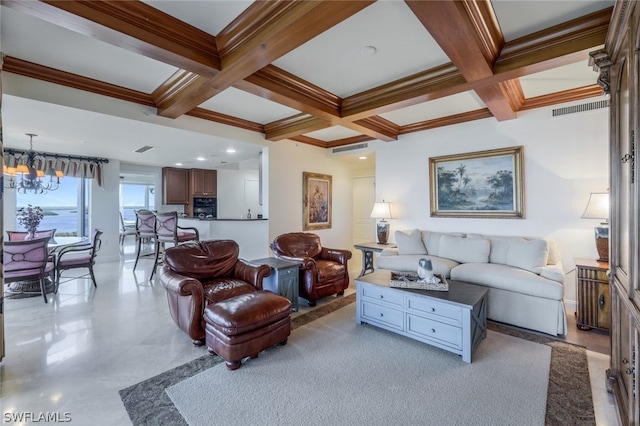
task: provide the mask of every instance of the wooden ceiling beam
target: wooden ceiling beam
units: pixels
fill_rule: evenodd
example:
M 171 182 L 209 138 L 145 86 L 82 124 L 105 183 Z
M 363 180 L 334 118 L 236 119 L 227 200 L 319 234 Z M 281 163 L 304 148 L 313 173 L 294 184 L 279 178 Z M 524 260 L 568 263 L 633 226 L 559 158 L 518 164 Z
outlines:
M 267 124 L 264 126 L 265 130 L 265 138 L 270 141 L 277 141 L 285 139 L 290 139 L 297 136 L 314 131 L 321 130 L 332 126 L 331 123 L 308 114 L 303 113 Z
M 203 76 L 213 77 L 220 68 L 220 60 L 216 47 L 215 37 L 140 1 L 103 1 L 99 0 L 87 1 L 58 1 L 54 0 L 42 1 L 2 0 L 2 5 L 113 45 Z
M 199 77 L 191 79 L 191 83 L 195 88 L 184 86 L 169 89 L 173 96 L 164 96 L 160 92 L 158 97 L 164 100 L 158 104 L 158 114 L 166 117 L 175 118 L 196 107 L 211 97 L 253 74 L 270 63 L 370 5 L 374 1 L 339 1 L 323 0 L 319 1 L 265 2 L 258 1 L 253 3 L 215 38 L 221 58 L 221 70 L 214 78 Z
M 409 7 L 467 81 L 472 82 L 493 76 L 493 63 L 497 58 L 504 44 L 504 39 L 499 27 L 495 16 L 489 2 L 482 2 L 475 0 L 467 0 L 452 2 L 432 2 L 412 1 L 406 0 Z M 516 112 L 512 107 L 511 99 L 517 95 L 507 92 L 511 85 L 495 86 L 476 89 L 477 94 L 499 121 L 516 118 Z M 456 28 L 456 37 L 451 37 L 451 28 Z

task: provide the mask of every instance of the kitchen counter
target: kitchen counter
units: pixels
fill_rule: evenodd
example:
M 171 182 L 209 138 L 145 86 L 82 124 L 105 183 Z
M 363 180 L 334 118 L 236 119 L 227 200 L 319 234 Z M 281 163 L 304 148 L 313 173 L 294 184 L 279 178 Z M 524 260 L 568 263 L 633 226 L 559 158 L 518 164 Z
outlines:
M 246 260 L 262 258 L 269 256 L 269 236 L 268 219 L 264 218 L 260 219 L 220 218 L 195 218 L 179 217 L 178 225 L 182 227 L 194 227 L 199 230 L 200 240 L 229 239 L 236 241 L 240 248 L 240 257 Z

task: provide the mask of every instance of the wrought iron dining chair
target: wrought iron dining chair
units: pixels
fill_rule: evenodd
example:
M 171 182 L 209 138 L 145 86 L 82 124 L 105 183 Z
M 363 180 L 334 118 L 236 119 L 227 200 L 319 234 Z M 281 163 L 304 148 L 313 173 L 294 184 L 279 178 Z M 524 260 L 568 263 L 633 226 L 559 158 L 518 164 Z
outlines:
M 133 269 L 136 269 L 140 257 L 155 255 L 155 251 L 151 253 L 142 254 L 142 243 L 144 242 L 153 241 L 155 247 L 156 235 L 156 215 L 153 211 L 142 209 L 135 212 L 136 216 L 136 258 Z
M 87 268 L 88 272 L 80 276 L 70 277 L 67 281 L 84 277 L 88 275 L 91 277 L 94 287 L 97 287 L 93 266 L 94 266 L 97 254 L 101 247 L 101 239 L 102 231 L 97 228 L 93 230 L 90 244 L 80 244 L 63 247 L 57 252 L 56 269 L 56 279 L 54 293 L 57 293 L 62 272 L 66 270 L 82 268 Z
M 155 247 L 155 262 L 150 279 L 154 276 L 157 266 L 160 262 L 161 258 L 161 254 L 164 250 L 166 242 L 176 246 L 183 242 L 192 241 L 199 241 L 199 232 L 197 228 L 193 227 L 182 227 L 178 226 L 178 215 L 176 211 L 172 212 L 156 213 L 156 223 L 155 228 L 156 232 Z
M 136 236 L 137 232 L 135 224 L 126 225 L 123 216 L 121 212 L 119 212 L 120 226 L 119 239 L 119 243 L 122 247 L 127 236 Z
M 51 236 L 46 236 L 37 239 L 16 241 L 4 241 L 3 256 L 4 282 L 8 284 L 13 282 L 38 280 L 41 292 L 45 302 L 48 303 L 46 292 L 46 278 L 54 279 L 55 271 L 55 265 L 49 256 L 48 245 Z

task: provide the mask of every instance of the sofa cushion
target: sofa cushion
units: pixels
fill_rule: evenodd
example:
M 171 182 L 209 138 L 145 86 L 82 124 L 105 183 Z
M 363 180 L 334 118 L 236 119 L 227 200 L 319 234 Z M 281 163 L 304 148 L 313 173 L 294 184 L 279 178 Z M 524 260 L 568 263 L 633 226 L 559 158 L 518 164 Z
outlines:
M 413 229 L 411 230 L 397 230 L 395 233 L 395 240 L 398 250 L 398 255 L 404 255 L 427 254 L 427 251 L 422 241 L 420 229 Z
M 443 235 L 447 235 L 457 237 L 464 237 L 465 235 L 461 233 L 448 233 L 428 231 L 424 230 L 426 231 L 422 231 L 422 239 L 427 251 L 427 254 L 434 256 L 440 256 L 440 240 Z
M 509 250 L 507 254 L 507 265 L 519 268 L 538 274 L 540 273 L 543 267 L 547 265 L 548 253 L 548 245 L 547 241 L 538 239 L 536 240 L 527 240 L 523 238 L 512 238 L 509 243 Z
M 490 245 L 490 241 L 483 238 L 467 238 L 448 235 L 442 235 L 440 243 L 440 257 L 451 259 L 461 263 L 465 263 L 469 262 L 476 263 L 485 263 L 489 261 Z
M 451 279 L 470 282 L 476 284 L 524 294 L 539 297 L 555 300 L 562 300 L 564 292 L 564 287 L 561 283 L 540 277 L 540 276 L 526 270 L 505 265 L 488 263 L 481 264 L 475 263 L 465 263 L 454 268 L 451 272 Z
M 548 238 L 544 239 L 548 242 L 549 251 L 547 263 L 549 265 L 554 265 L 560 262 L 561 260 L 559 252 L 557 245 L 557 242 L 553 239 Z

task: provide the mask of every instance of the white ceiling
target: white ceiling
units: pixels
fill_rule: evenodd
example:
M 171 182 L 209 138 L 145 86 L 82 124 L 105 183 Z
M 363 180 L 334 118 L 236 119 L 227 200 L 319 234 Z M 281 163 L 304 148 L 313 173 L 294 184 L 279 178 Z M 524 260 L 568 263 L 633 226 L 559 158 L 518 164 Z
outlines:
M 52 84 L 5 74 L 3 81 L 2 117 L 5 147 L 28 149 L 28 138 L 24 133 L 36 133 L 34 148 L 41 151 L 105 157 L 142 165 L 168 166 L 180 161 L 186 167 L 216 168 L 255 158 L 264 145 L 269 145 L 262 134 L 184 115 L 175 120 L 156 116 L 154 108 L 115 100 L 104 100 L 102 96 L 71 89 L 51 88 Z M 404 2 L 395 0 L 376 2 L 276 60 L 272 64 L 342 98 L 447 63 L 449 59 Z M 3 5 L 0 9 L 0 49 L 6 55 L 146 93 L 150 93 L 177 71 L 175 67 L 9 8 Z M 506 41 L 612 6 L 614 0 L 547 1 L 531 0 L 492 0 L 493 9 Z M 145 1 L 150 5 L 215 36 L 252 3 L 247 1 L 202 1 Z M 264 125 L 300 113 L 295 109 L 232 87 L 201 104 L 202 108 Z M 380 114 L 384 118 L 398 125 L 405 125 L 486 107 L 475 92 L 466 92 Z M 585 59 L 573 64 L 521 78 L 520 82 L 527 98 L 594 84 L 597 76 Z M 360 135 L 353 130 L 338 125 L 304 135 L 324 141 L 330 141 Z M 156 147 L 142 155 L 132 152 L 144 144 Z M 360 52 L 368 46 L 374 46 L 377 52 L 370 57 Z M 206 162 L 196 161 L 197 156 L 205 156 Z M 226 148 L 234 148 L 237 152 L 228 154 Z

